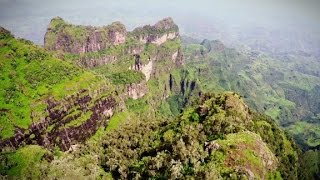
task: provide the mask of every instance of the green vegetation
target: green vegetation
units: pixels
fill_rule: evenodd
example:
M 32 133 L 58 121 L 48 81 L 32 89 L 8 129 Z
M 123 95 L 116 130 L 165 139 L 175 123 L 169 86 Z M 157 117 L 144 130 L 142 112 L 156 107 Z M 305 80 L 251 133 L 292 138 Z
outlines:
M 110 79 L 112 80 L 114 84 L 125 84 L 138 83 L 145 79 L 145 78 L 144 74 L 139 71 L 128 70 L 126 71 L 112 74 Z
M 215 143 L 220 145 L 218 151 L 214 151 L 211 156 L 215 157 L 215 161 L 220 164 L 216 167 L 223 167 L 225 163 L 230 168 L 221 169 L 222 173 L 226 174 L 232 172 L 232 169 L 240 167 L 240 171 L 243 171 L 243 173 L 251 172 L 255 174 L 257 179 L 266 179 L 267 174 L 274 174 L 277 164 L 277 160 L 273 153 L 269 149 L 266 144 L 262 141 L 259 135 L 249 132 L 240 132 L 242 133 L 231 134 L 227 135 L 225 139 L 216 141 Z M 265 172 L 266 166 L 266 161 L 268 161 L 268 166 L 269 172 Z M 234 173 L 232 173 L 231 176 L 236 177 L 238 176 Z
M 308 179 L 319 179 L 320 177 L 320 152 L 318 151 L 317 151 L 310 150 L 305 153 L 304 153 L 300 159 L 300 166 L 301 166 L 299 175 L 299 179 L 303 179 L 307 180 Z
M 65 123 L 65 127 L 75 127 L 79 126 L 88 120 L 92 114 L 92 112 L 90 111 L 87 113 L 86 113 L 78 118 L 66 124 Z
M 46 111 L 48 98 L 52 98 L 56 100 L 60 100 L 70 95 L 75 94 L 84 89 L 91 91 L 108 86 L 105 96 L 113 91 L 110 81 L 97 76 L 91 72 L 87 72 L 72 64 L 53 57 L 42 49 L 23 40 L 17 40 L 10 36 L 3 36 L 4 38 L 0 39 L 0 44 L 6 45 L 1 47 L 0 54 L 1 73 L 0 78 L 1 89 L 0 92 L 0 125 L 1 123 L 0 136 L 2 140 L 13 136 L 16 127 L 28 129 L 32 122 L 39 121 L 48 115 Z M 79 123 L 84 122 L 85 118 L 81 117 L 81 121 L 69 123 L 75 125 L 80 125 Z M 97 94 L 91 94 L 97 98 Z
M 115 129 L 120 126 L 120 124 L 124 122 L 129 115 L 129 113 L 127 112 L 121 112 L 123 113 L 119 113 L 115 115 L 109 120 L 108 125 L 106 128 L 106 131 L 111 131 Z
M 171 18 L 167 18 L 160 21 L 154 25 L 153 26 L 149 25 L 148 25 L 134 29 L 135 30 L 131 32 L 131 35 L 137 37 L 153 36 L 153 35 L 160 36 L 164 34 L 174 32 L 172 33 L 179 32 L 179 27 L 175 24 Z
M 305 123 L 292 118 L 295 112 L 301 112 L 301 102 L 287 97 L 289 92 L 295 95 L 307 94 L 307 98 L 315 98 L 318 79 L 296 71 L 292 77 L 281 61 L 272 63 L 270 58 L 264 56 L 254 57 L 226 48 L 218 41 L 187 45 L 184 50 L 188 61 L 185 67 L 181 66 L 180 57 L 174 58 L 174 54 L 181 53 L 181 38 L 169 40 L 159 46 L 152 44 L 143 44 L 134 36 L 159 34 L 179 31 L 175 24 L 167 28 L 172 19 L 167 19 L 155 25 L 139 28 L 127 35 L 125 44 L 112 45 L 110 34 L 114 31 L 126 31 L 121 22 L 99 28 L 71 25 L 58 18 L 51 20 L 46 38 L 45 48 L 53 51 L 58 37 L 70 38 L 74 44 L 63 44 L 65 52 L 47 52 L 27 41 L 14 39 L 7 31 L 0 29 L 0 69 L 1 73 L 0 110 L 0 134 L 1 140 L 14 136 L 18 126 L 23 135 L 29 139 L 23 142 L 20 148 L 13 150 L 6 146 L 1 153 L 0 175 L 5 178 L 66 179 L 219 179 L 297 179 L 299 162 L 301 166 L 299 179 L 318 177 L 319 168 L 314 167 L 319 161 L 309 159 L 318 157 L 317 151 L 300 154 L 298 149 L 290 137 L 278 127 L 277 123 L 287 127 L 294 136 L 310 137 L 300 142 L 308 142 L 308 147 L 318 147 L 318 130 L 316 113 L 312 114 L 311 120 Z M 92 32 L 99 32 L 106 46 L 97 51 L 77 53 Z M 127 85 L 142 83 L 148 89 L 148 93 L 137 99 L 129 98 Z M 141 67 L 152 61 L 151 79 L 147 82 L 145 75 L 140 71 L 132 68 L 135 63 L 134 52 L 139 52 Z M 60 120 L 36 127 L 45 129 L 41 134 L 30 134 L 29 130 L 31 123 L 38 123 L 49 119 Z M 61 149 L 55 144 L 47 144 L 46 134 L 60 134 L 53 139 Z M 265 116 L 251 110 L 244 101 L 248 102 L 254 109 L 269 115 Z M 46 150 L 38 146 L 24 144 L 36 144 L 40 142 L 45 144 Z M 114 98 L 114 106 L 109 102 L 110 98 Z M 68 140 L 73 134 L 77 134 L 76 138 Z M 244 99 L 239 95 L 230 91 L 240 92 Z M 113 115 L 110 119 L 102 114 Z M 303 114 L 298 117 L 306 117 L 309 113 Z M 80 125 L 85 125 L 84 129 L 79 129 Z M 296 80 L 305 82 L 291 83 Z M 312 108 L 306 111 L 314 112 Z M 301 158 L 298 162 L 298 154 Z M 307 169 L 311 171 L 302 172 Z
M 287 128 L 288 130 L 293 136 L 299 144 L 304 145 L 301 147 L 308 147 L 315 148 L 318 146 L 319 148 L 320 140 L 320 124 L 316 123 L 301 122 L 297 122 Z
M 318 106 L 320 97 L 319 91 L 320 83 L 320 78 L 311 74 L 318 72 L 317 68 L 319 64 L 315 58 L 296 55 L 285 57 L 290 59 L 272 58 L 261 54 L 248 52 L 244 53 L 237 52 L 236 50 L 224 47 L 223 44 L 217 41 L 209 41 L 207 40 L 200 44 L 184 44 L 184 50 L 187 62 L 186 68 L 189 72 L 194 74 L 203 90 L 207 92 L 215 91 L 220 92 L 227 90 L 238 92 L 242 95 L 248 104 L 257 111 L 268 115 L 283 127 L 288 129 L 291 134 L 297 139 L 297 142 L 305 148 L 312 147 L 319 145 L 318 137 L 312 133 L 304 133 L 294 130 L 294 128 L 298 122 L 311 122 L 315 127 L 310 131 L 304 126 L 303 132 L 314 132 L 319 123 L 313 119 L 314 114 L 318 114 L 319 110 Z M 307 69 L 305 62 L 309 64 Z
M 280 109 L 278 108 L 271 108 L 267 110 L 266 109 L 265 114 L 269 116 L 273 119 L 277 119 L 279 117 L 280 113 Z
M 41 174 L 32 177 L 51 178 L 49 177 L 66 178 L 86 177 L 97 178 L 136 178 L 140 177 L 161 178 L 190 178 L 195 177 L 205 179 L 234 177 L 239 178 L 251 177 L 258 178 L 275 177 L 289 179 L 295 179 L 297 171 L 297 156 L 296 151 L 282 131 L 269 120 L 257 114 L 249 114 L 250 110 L 242 110 L 245 105 L 238 95 L 231 93 L 219 95 L 204 95 L 199 99 L 193 102 L 191 107 L 184 111 L 181 115 L 174 119 L 166 119 L 148 118 L 148 116 L 140 116 L 140 119 L 130 118 L 130 113 L 126 112 L 118 114 L 111 118 L 106 129 L 101 129 L 82 147 L 72 153 L 59 155 L 50 164 L 44 159 L 37 159 L 38 164 L 30 166 L 41 169 Z M 8 155 L 3 155 L 3 158 L 8 158 Z M 13 163 L 10 158 L 7 163 Z M 32 170 L 27 169 L 25 173 Z M 2 173 L 7 171 L 2 169 Z
M 44 149 L 39 146 L 35 145 L 31 145 L 29 146 L 25 146 L 14 152 L 11 152 L 7 154 L 0 154 L 1 164 L 0 168 L 0 172 L 2 175 L 5 171 L 9 176 L 14 177 L 22 177 L 27 179 L 29 178 L 31 179 L 39 177 L 41 174 L 40 166 L 41 164 L 41 160 L 45 161 L 45 157 L 50 155 L 48 154 L 50 154 L 48 150 Z
M 84 48 L 85 44 L 90 37 L 98 35 L 99 41 L 106 43 L 100 48 L 105 48 L 105 46 L 111 46 L 113 43 L 112 39 L 115 37 L 109 37 L 116 31 L 125 34 L 126 32 L 125 26 L 119 22 L 115 22 L 108 26 L 101 27 L 95 28 L 89 26 L 75 25 L 70 24 L 66 22 L 60 17 L 57 17 L 52 19 L 49 25 L 47 32 L 45 36 L 45 48 L 49 50 L 60 50 L 66 52 L 78 54 L 82 52 L 87 52 Z M 57 49 L 56 44 L 60 42 L 60 45 Z
M 202 179 L 219 178 L 227 178 L 231 173 L 233 177 L 249 177 L 248 171 L 252 172 L 254 177 L 259 178 L 270 176 L 279 176 L 276 171 L 280 172 L 282 177 L 286 179 L 294 179 L 297 175 L 297 155 L 294 149 L 290 144 L 285 148 L 277 150 L 279 146 L 287 141 L 289 142 L 282 131 L 263 117 L 254 114 L 254 121 L 251 121 L 249 117 L 239 119 L 238 113 L 249 113 L 247 112 L 239 112 L 239 107 L 243 106 L 243 102 L 231 94 L 218 96 L 203 96 L 200 104 L 194 103 L 193 107 L 184 111 L 184 113 L 174 120 L 164 120 L 130 121 L 130 126 L 121 126 L 115 131 L 108 133 L 103 143 L 106 148 L 104 154 L 105 160 L 103 164 L 106 170 L 110 171 L 114 178 L 135 178 L 139 177 L 162 178 L 186 178 L 197 177 Z M 255 129 L 253 125 L 255 121 L 261 124 L 265 124 L 273 128 L 273 132 L 259 136 L 263 134 L 262 129 Z M 272 162 L 272 166 L 269 164 L 268 168 L 262 167 L 262 161 Z M 230 156 L 237 159 L 232 161 L 237 164 L 231 164 L 227 163 Z M 225 104 L 233 104 L 235 108 L 224 109 Z M 267 143 L 270 138 L 274 139 L 275 136 L 278 140 Z M 254 132 L 244 131 L 253 129 Z M 290 161 L 285 161 L 288 157 Z M 280 168 L 277 167 L 280 162 Z M 238 169 L 239 166 L 244 169 Z M 247 163 L 246 167 L 243 163 Z M 251 166 L 247 166 L 249 162 Z
M 1 113 L 0 120 L 1 126 L 0 135 L 1 139 L 11 137 L 14 133 L 14 127 L 28 128 L 33 120 L 38 120 L 37 117 L 43 115 L 45 112 L 46 105 L 41 102 L 43 98 L 50 94 L 58 98 L 57 92 L 61 96 L 65 96 L 67 91 L 56 91 L 59 86 L 72 82 L 74 78 L 82 76 L 83 71 L 70 64 L 54 58 L 49 55 L 43 50 L 22 40 L 17 40 L 11 37 L 0 39 L 0 44 L 6 44 L 2 46 L 0 51 L 1 75 L 0 82 L 1 86 L 0 97 L 1 98 L 0 105 Z M 35 119 L 31 119 L 31 113 L 36 115 Z M 77 90 L 75 86 L 72 90 Z

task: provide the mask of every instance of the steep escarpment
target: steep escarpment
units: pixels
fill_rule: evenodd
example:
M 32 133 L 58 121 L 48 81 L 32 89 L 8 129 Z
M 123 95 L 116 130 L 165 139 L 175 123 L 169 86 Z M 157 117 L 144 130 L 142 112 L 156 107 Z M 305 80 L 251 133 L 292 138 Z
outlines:
M 181 67 L 184 63 L 184 56 L 181 47 L 181 40 L 178 26 L 173 22 L 172 18 L 166 18 L 158 22 L 154 25 L 148 25 L 137 28 L 131 32 L 125 31 L 125 27 L 116 23 L 103 27 L 97 27 L 74 25 L 67 23 L 62 18 L 54 18 L 50 23 L 45 38 L 45 48 L 58 53 L 60 57 L 68 61 L 71 61 L 87 69 L 92 70 L 101 75 L 112 80 L 118 87 L 119 93 L 123 93 L 134 99 L 141 98 L 145 95 L 149 88 L 153 88 L 148 81 L 153 80 L 161 84 L 168 82 L 168 74 L 174 70 Z M 89 39 L 97 35 L 93 35 L 92 31 L 107 33 L 96 41 L 83 41 L 83 39 Z M 114 39 L 119 36 L 106 36 L 111 32 L 118 32 L 123 35 L 121 43 L 114 43 Z M 64 36 L 69 36 L 63 42 L 58 39 Z M 164 94 L 165 88 L 161 88 L 160 94 Z M 94 48 L 84 48 L 87 47 L 99 47 L 98 49 Z M 80 35 L 77 31 L 83 31 Z
M 125 43 L 128 37 L 132 37 L 137 40 L 143 44 L 150 43 L 160 45 L 164 43 L 169 40 L 172 40 L 179 37 L 179 28 L 174 22 L 172 18 L 166 18 L 158 22 L 154 26 L 148 25 L 134 29 L 132 32 L 127 32 L 125 26 L 119 22 L 115 22 L 110 25 L 101 27 L 97 27 L 77 25 L 73 25 L 66 22 L 60 17 L 57 17 L 52 19 L 48 27 L 45 37 L 44 43 L 46 49 L 51 50 L 61 50 L 65 52 L 73 53 L 78 54 L 80 53 L 95 52 L 106 49 L 112 46 L 120 45 Z M 133 48 L 132 52 L 138 52 L 139 48 L 137 46 L 138 50 Z
M 42 49 L 25 40 L 16 40 L 8 31 L 1 29 L 0 43 L 1 45 L 1 73 L 0 110 L 1 114 L 0 119 L 1 124 L 0 135 L 0 149 L 4 150 L 14 148 L 30 144 L 37 144 L 51 149 L 57 146 L 64 150 L 68 150 L 72 144 L 83 142 L 89 137 L 94 134 L 101 125 L 104 125 L 113 114 L 117 107 L 117 97 L 114 97 L 115 90 L 110 80 L 96 75 L 89 71 L 85 71 L 74 65 L 53 57 Z
M 107 48 L 114 45 L 119 45 L 124 43 L 126 39 L 126 34 L 127 34 L 125 26 L 119 22 L 115 22 L 108 26 L 101 27 L 81 26 L 72 25 L 66 22 L 60 17 L 57 17 L 52 19 L 48 27 L 47 31 L 45 35 L 45 48 L 49 50 L 60 50 L 66 52 L 73 53 L 77 53 L 96 52 Z
M 74 25 L 65 22 L 62 18 L 58 17 L 53 19 L 52 19 L 48 27 L 44 40 L 45 48 L 49 50 L 62 51 L 65 53 L 78 54 L 82 54 L 79 58 L 80 63 L 87 67 L 94 67 L 113 62 L 120 58 L 125 58 L 121 56 L 132 55 L 137 55 L 148 54 L 147 59 L 163 59 L 163 53 L 155 51 L 156 47 L 148 47 L 149 44 L 159 46 L 169 41 L 180 40 L 179 30 L 178 26 L 173 22 L 172 18 L 166 18 L 158 22 L 154 26 L 148 25 L 137 28 L 131 32 L 127 32 L 125 26 L 119 22 L 115 22 L 108 26 L 98 27 Z M 176 61 L 176 64 L 182 64 L 183 62 L 181 51 L 178 47 L 175 51 L 170 54 L 172 61 Z
M 121 104 L 120 109 L 125 110 L 125 100 L 130 99 L 141 99 L 149 92 L 148 88 L 157 88 L 148 82 L 151 79 L 159 83 L 168 82 L 167 73 L 183 64 L 183 56 L 177 27 L 170 18 L 157 22 L 149 32 L 150 36 L 157 34 L 161 35 L 175 31 L 177 36 L 165 40 L 161 45 L 141 42 L 131 33 L 127 33 L 124 26 L 120 23 L 116 23 L 103 27 L 77 26 L 66 23 L 62 18 L 57 17 L 51 20 L 45 39 L 45 49 L 52 51 L 57 57 L 61 57 L 63 61 L 52 56 L 42 49 L 25 40 L 16 40 L 6 29 L 1 29 L 2 63 L 2 79 L 4 86 L 2 93 L 3 103 L 1 107 L 1 118 L 2 126 L 0 148 L 16 148 L 30 144 L 37 144 L 51 149 L 57 146 L 62 150 L 67 150 L 73 145 L 84 141 L 95 133 L 101 126 L 105 126 L 108 120 L 117 108 L 117 103 Z M 162 103 L 156 98 L 157 94 L 150 94 L 143 100 L 147 102 Z M 165 88 L 160 90 L 160 94 L 164 94 Z M 86 70 L 81 69 L 77 65 L 84 66 Z
M 117 29 L 116 24 L 104 27 L 92 27 L 71 25 L 56 17 L 50 22 L 45 47 L 50 53 L 28 41 L 14 39 L 10 33 L 0 29 L 1 81 L 3 89 L 0 93 L 1 132 L 0 176 L 6 178 L 55 179 L 139 179 L 144 178 L 157 179 L 219 179 L 223 178 L 272 179 L 297 179 L 297 151 L 295 145 L 277 125 L 267 117 L 253 112 L 244 102 L 238 94 L 231 92 L 216 94 L 203 92 L 210 90 L 199 76 L 208 72 L 208 67 L 183 68 L 184 58 L 177 26 L 173 22 L 171 18 L 167 18 L 151 26 L 145 26 L 128 33 Z M 201 49 L 198 55 L 206 58 L 205 52 L 214 51 L 224 52 L 225 48 L 221 44 L 217 46 L 210 45 L 210 50 Z
M 171 40 L 176 38 L 179 37 L 179 29 L 177 25 L 174 22 L 172 18 L 166 18 L 153 25 L 154 26 L 148 25 L 134 29 L 131 33 L 131 35 L 132 35 L 141 42 L 144 43 L 150 43 L 158 45 L 160 45 L 167 41 L 167 40 Z
M 51 99 L 47 99 L 47 110 L 48 116 L 42 117 L 45 120 L 33 123 L 26 129 L 22 128 L 16 128 L 14 136 L 0 142 L 0 148 L 10 147 L 17 148 L 21 146 L 31 144 L 37 144 L 51 149 L 57 146 L 64 151 L 68 150 L 72 144 L 75 144 L 83 142 L 95 133 L 100 126 L 106 125 L 108 119 L 112 116 L 117 105 L 115 99 L 111 97 L 97 99 L 96 102 L 91 105 L 92 98 L 88 95 L 85 94 L 86 90 L 83 90 L 75 96 L 69 97 L 61 101 L 55 101 Z

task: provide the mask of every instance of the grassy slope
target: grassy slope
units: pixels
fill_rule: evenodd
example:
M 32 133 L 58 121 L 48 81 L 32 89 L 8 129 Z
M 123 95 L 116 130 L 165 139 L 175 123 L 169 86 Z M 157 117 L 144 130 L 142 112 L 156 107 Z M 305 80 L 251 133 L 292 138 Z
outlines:
M 13 136 L 15 127 L 26 128 L 32 123 L 42 120 L 47 114 L 45 110 L 47 106 L 46 99 L 53 98 L 57 100 L 61 100 L 66 97 L 76 93 L 83 89 L 88 89 L 91 95 L 97 96 L 94 91 L 103 87 L 108 86 L 108 90 L 112 91 L 112 87 L 109 81 L 94 74 L 94 73 L 86 71 L 72 64 L 55 58 L 40 48 L 25 40 L 18 40 L 10 36 L 4 37 L 3 34 L 0 40 L 1 47 L 0 51 L 1 75 L 0 82 L 1 86 L 0 97 L 0 107 L 1 111 L 0 122 L 1 125 L 0 134 L 1 139 L 7 138 Z M 84 113 L 79 120 L 72 122 L 75 125 L 81 123 L 89 114 Z

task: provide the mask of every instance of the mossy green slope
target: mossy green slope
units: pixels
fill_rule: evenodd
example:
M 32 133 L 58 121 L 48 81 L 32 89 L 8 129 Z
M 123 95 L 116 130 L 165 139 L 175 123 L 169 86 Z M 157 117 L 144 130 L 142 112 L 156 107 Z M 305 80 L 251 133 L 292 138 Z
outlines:
M 56 58 L 50 53 L 26 40 L 16 39 L 6 30 L 2 29 L 0 42 L 1 46 L 0 52 L 1 74 L 0 82 L 1 86 L 0 95 L 0 106 L 1 112 L 0 121 L 1 127 L 0 132 L 1 142 L 18 135 L 22 140 L 24 136 L 30 136 L 32 140 L 35 135 L 29 134 L 34 132 L 38 123 L 42 127 L 47 127 L 47 134 L 57 125 L 56 130 L 70 127 L 76 127 L 87 121 L 91 116 L 96 102 L 109 97 L 114 93 L 114 87 L 110 80 L 96 75 L 73 64 Z M 79 104 L 85 107 L 88 111 L 79 112 Z M 63 116 L 58 120 L 59 115 L 52 116 L 52 113 L 56 113 L 60 111 Z

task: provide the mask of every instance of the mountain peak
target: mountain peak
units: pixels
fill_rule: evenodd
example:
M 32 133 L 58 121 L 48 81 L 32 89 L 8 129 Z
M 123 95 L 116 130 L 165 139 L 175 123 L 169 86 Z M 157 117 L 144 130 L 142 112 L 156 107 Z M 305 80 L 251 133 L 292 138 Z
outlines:
M 154 26 L 155 28 L 164 30 L 177 29 L 178 29 L 178 27 L 175 23 L 171 17 L 166 17 L 168 18 L 165 18 L 157 22 Z
M 63 52 L 67 52 L 77 54 L 89 52 L 96 52 L 102 50 L 108 49 L 112 46 L 116 46 L 125 43 L 128 35 L 136 39 L 142 43 L 151 43 L 159 45 L 162 44 L 168 40 L 172 40 L 180 37 L 178 32 L 179 30 L 178 26 L 174 22 L 172 18 L 165 18 L 154 25 L 147 25 L 136 29 L 132 32 L 127 32 L 125 25 L 118 21 L 114 22 L 110 25 L 99 27 L 88 26 L 80 25 L 74 25 L 63 20 L 62 18 L 58 16 L 52 19 L 48 27 L 45 37 L 45 41 L 44 45 L 47 50 L 62 50 Z
M 10 31 L 0 26 L 0 39 L 6 38 L 9 37 L 13 37 L 13 36 Z
M 65 20 L 62 18 L 58 16 L 53 18 L 52 18 L 48 26 L 48 30 L 54 29 L 58 29 L 58 28 L 62 27 L 62 26 L 67 24 Z

